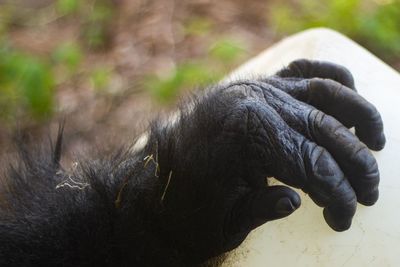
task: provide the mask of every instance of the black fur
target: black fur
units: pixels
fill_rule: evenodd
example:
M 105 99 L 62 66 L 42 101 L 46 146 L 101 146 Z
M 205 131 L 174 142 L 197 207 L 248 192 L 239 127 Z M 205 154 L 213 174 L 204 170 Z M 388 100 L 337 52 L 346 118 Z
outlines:
M 3 175 L 0 188 L 0 266 L 189 266 L 198 264 L 237 247 L 251 230 L 268 221 L 288 216 L 301 204 L 298 195 L 286 186 L 266 186 L 265 177 L 273 176 L 288 184 L 308 192 L 318 205 L 325 207 L 324 214 L 329 226 L 338 231 L 348 229 L 354 214 L 356 201 L 369 205 L 376 201 L 379 176 L 375 160 L 367 148 L 338 121 L 322 112 L 330 114 L 349 127 L 354 126 L 354 120 L 359 119 L 356 129 L 360 137 L 370 148 L 381 149 L 384 144 L 383 128 L 379 115 L 373 107 L 350 89 L 329 95 L 340 84 L 332 80 L 354 87 L 352 78 L 348 71 L 334 64 L 319 62 L 297 61 L 275 76 L 263 79 L 237 82 L 218 86 L 193 99 L 181 109 L 177 120 L 172 122 L 160 120 L 153 122 L 148 133 L 148 142 L 143 149 L 132 151 L 129 147 L 97 160 L 79 160 L 66 171 L 60 164 L 63 125 L 53 148 L 32 150 L 20 145 L 18 160 Z M 344 100 L 339 111 L 334 107 L 337 95 L 356 105 L 351 111 Z M 321 90 L 316 93 L 312 90 L 316 83 Z M 332 98 L 331 102 L 321 102 L 324 97 Z M 353 119 L 354 109 L 358 117 Z M 375 127 L 370 127 L 371 120 Z

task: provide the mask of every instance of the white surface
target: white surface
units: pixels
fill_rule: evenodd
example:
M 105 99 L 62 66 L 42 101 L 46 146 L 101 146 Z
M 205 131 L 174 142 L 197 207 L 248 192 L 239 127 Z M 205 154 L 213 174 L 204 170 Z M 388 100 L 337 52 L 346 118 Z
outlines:
M 354 267 L 363 266 L 400 266 L 400 107 L 400 75 L 377 58 L 349 39 L 333 31 L 325 29 L 314 29 L 295 35 L 284 40 L 267 50 L 235 71 L 229 79 L 253 76 L 260 74 L 271 74 L 292 61 L 299 58 L 305 58 L 332 61 L 346 66 L 353 73 L 358 91 L 362 95 L 376 106 L 381 113 L 384 123 L 387 141 L 385 150 L 375 153 L 381 172 L 380 199 L 373 207 L 365 207 L 359 204 L 351 228 L 347 231 L 340 233 L 335 232 L 328 227 L 323 218 L 322 209 L 316 206 L 305 194 L 301 194 L 302 198 L 302 206 L 292 215 L 284 219 L 268 223 L 252 233 L 245 242 L 226 262 L 223 266 L 272 266 L 276 267 L 283 266 L 350 266 Z

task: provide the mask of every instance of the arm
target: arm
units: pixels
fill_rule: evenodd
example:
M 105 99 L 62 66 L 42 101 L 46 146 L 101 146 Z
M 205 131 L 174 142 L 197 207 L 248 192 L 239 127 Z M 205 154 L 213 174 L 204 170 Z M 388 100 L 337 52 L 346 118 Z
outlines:
M 296 192 L 285 186 L 267 186 L 266 177 L 272 176 L 289 185 L 306 191 L 317 205 L 324 207 L 324 216 L 328 224 L 336 231 L 349 229 L 358 202 L 370 206 L 378 199 L 379 172 L 374 158 L 367 147 L 377 150 L 383 148 L 385 142 L 382 123 L 377 110 L 354 91 L 351 75 L 343 68 L 329 63 L 297 61 L 275 76 L 260 79 L 237 82 L 213 88 L 195 99 L 180 111 L 178 118 L 174 121 L 153 123 L 145 148 L 133 153 L 129 152 L 105 160 L 83 164 L 73 177 L 73 181 L 79 181 L 89 186 L 74 188 L 70 185 L 54 190 L 68 175 L 59 175 L 53 164 L 38 182 L 46 185 L 38 188 L 26 183 L 28 195 L 39 195 L 33 200 L 45 205 L 38 210 L 47 211 L 37 217 L 55 229 L 50 232 L 37 226 L 30 239 L 17 239 L 19 233 L 27 232 L 35 222 L 23 223 L 22 216 L 3 220 L 1 227 L 0 244 L 9 241 L 14 250 L 3 247 L 0 251 L 10 259 L 12 254 L 16 261 L 34 256 L 36 262 L 48 262 L 67 265 L 101 262 L 116 265 L 138 264 L 144 266 L 185 266 L 197 264 L 237 247 L 253 229 L 268 221 L 286 217 L 300 206 L 300 199 Z M 15 201 L 12 189 L 3 194 L 13 206 L 23 205 L 24 198 Z M 39 236 L 48 236 L 47 243 L 38 242 L 47 252 L 32 244 L 32 239 Z M 38 207 L 34 205 L 26 209 L 27 213 L 37 213 Z M 347 127 L 356 127 L 356 135 L 352 134 Z M 19 190 L 17 183 L 9 188 Z M 54 246 L 61 240 L 65 241 L 59 246 Z M 35 251 L 23 251 L 21 247 L 30 249 Z M 48 220 L 55 217 L 60 220 Z

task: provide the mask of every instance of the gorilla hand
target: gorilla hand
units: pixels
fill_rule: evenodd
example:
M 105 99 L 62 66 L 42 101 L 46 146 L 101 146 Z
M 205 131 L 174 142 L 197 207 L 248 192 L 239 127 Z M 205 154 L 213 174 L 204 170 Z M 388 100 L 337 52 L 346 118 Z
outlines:
M 337 231 L 349 229 L 358 202 L 365 205 L 373 205 L 378 199 L 379 173 L 377 163 L 367 147 L 376 150 L 382 149 L 385 143 L 382 120 L 374 106 L 356 93 L 351 73 L 342 67 L 331 63 L 300 60 L 294 62 L 287 68 L 268 78 L 235 82 L 212 89 L 182 111 L 178 119 L 170 124 L 154 127 L 148 145 L 156 150 L 158 175 L 161 181 L 160 192 L 161 209 L 159 218 L 160 230 L 166 240 L 186 256 L 187 262 L 200 262 L 206 259 L 237 247 L 251 230 L 268 221 L 287 216 L 300 206 L 300 199 L 296 192 L 286 186 L 267 186 L 265 177 L 272 176 L 286 184 L 301 189 L 308 194 L 316 204 L 324 208 L 324 218 L 331 228 Z M 355 126 L 355 135 L 347 128 Z

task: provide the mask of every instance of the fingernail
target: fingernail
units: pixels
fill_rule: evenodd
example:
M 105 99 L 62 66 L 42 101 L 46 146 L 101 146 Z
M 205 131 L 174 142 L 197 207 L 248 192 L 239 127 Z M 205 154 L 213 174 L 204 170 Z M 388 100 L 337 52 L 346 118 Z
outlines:
M 275 211 L 280 214 L 287 214 L 295 210 L 296 208 L 288 197 L 285 197 L 278 200 L 275 206 Z

